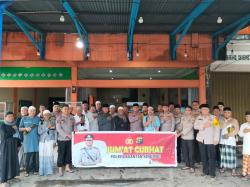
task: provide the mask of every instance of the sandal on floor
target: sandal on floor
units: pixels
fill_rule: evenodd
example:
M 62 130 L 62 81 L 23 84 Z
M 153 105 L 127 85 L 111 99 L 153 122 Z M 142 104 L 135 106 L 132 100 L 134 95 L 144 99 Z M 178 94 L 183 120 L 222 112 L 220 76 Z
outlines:
M 72 170 L 64 170 L 69 173 L 74 173 L 74 171 Z

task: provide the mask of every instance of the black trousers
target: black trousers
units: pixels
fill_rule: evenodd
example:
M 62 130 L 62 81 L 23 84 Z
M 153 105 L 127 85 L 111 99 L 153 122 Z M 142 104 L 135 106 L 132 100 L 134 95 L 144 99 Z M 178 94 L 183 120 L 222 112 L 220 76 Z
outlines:
M 182 141 L 181 137 L 178 137 L 177 140 L 177 159 L 178 163 L 181 163 L 182 159 L 181 146 Z
M 215 146 L 216 152 L 216 166 L 219 167 L 220 167 L 221 160 L 220 155 L 220 153 L 219 144 Z
M 39 170 L 39 156 L 38 152 L 33 152 L 29 153 L 25 153 L 25 165 L 26 171 L 27 173 L 34 172 L 38 172 Z
M 194 167 L 194 140 L 183 140 L 182 138 L 181 146 L 182 144 L 182 149 L 183 157 L 187 167 L 195 168 Z
M 194 130 L 194 148 L 193 146 L 194 150 L 194 162 L 196 163 L 200 163 L 201 161 L 201 157 L 199 147 L 199 143 L 196 139 L 197 134 L 199 131 L 198 130 Z
M 215 149 L 215 145 L 211 144 L 209 144 L 199 143 L 199 147 L 201 155 L 201 158 L 203 166 L 203 174 L 213 176 L 215 176 L 216 163 L 216 159 L 215 157 L 216 153 Z
M 71 140 L 65 141 L 59 141 L 58 139 L 58 156 L 57 165 L 58 167 L 62 167 L 66 165 L 66 164 L 70 164 L 70 166 L 72 162 L 71 153 Z

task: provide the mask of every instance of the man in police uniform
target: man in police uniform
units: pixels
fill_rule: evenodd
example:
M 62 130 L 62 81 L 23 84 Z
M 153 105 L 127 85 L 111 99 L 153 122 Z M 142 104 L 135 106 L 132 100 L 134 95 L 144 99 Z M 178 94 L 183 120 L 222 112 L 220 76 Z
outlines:
M 80 149 L 80 159 L 78 163 L 80 165 L 88 166 L 93 165 L 95 165 L 101 162 L 101 157 L 99 148 L 93 146 L 93 135 L 89 134 L 88 133 L 85 137 L 85 142 L 86 146 L 84 148 Z

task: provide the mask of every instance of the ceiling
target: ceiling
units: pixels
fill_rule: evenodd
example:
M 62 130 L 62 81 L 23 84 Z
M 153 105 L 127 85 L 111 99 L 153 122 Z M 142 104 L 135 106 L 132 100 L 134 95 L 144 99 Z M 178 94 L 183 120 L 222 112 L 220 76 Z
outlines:
M 197 79 L 197 70 L 195 69 L 160 69 L 132 68 L 124 68 L 120 69 L 79 69 L 78 72 L 78 79 L 80 80 L 84 79 L 97 80 L 109 80 L 113 79 L 118 80 L 150 80 L 148 79 L 157 80 L 171 80 L 182 79 L 186 79 L 190 80 Z M 109 71 L 112 70 L 112 72 Z
M 132 0 L 70 0 L 68 1 L 85 27 L 88 33 L 127 33 L 128 29 L 132 4 Z M 138 17 L 142 16 L 144 21 L 143 24 L 136 23 L 135 29 L 135 33 L 168 33 L 174 30 L 200 2 L 200 0 L 141 0 Z M 61 5 L 59 0 L 18 0 L 9 7 L 15 14 L 28 21 L 45 32 L 54 32 L 75 33 L 76 31 L 75 27 L 70 18 Z M 210 33 L 215 31 L 233 22 L 250 13 L 250 0 L 215 0 L 215 2 L 193 22 L 189 32 Z M 13 21 L 8 17 L 4 15 L 4 30 L 7 31 L 21 31 L 20 30 Z M 221 16 L 223 20 L 222 24 L 217 24 L 217 16 Z M 62 23 L 58 20 L 63 13 L 65 17 L 65 22 Z

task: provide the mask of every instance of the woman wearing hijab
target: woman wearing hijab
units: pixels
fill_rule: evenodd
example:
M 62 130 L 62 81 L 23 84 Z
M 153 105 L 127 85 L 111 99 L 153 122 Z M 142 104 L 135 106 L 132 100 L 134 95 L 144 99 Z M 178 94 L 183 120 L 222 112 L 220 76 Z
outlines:
M 17 142 L 14 136 L 18 127 L 15 124 L 15 122 L 13 112 L 7 112 L 5 116 L 4 122 L 0 124 L 0 184 L 2 184 L 2 186 L 8 186 L 7 181 L 14 178 L 14 177 L 19 176 L 19 164 L 18 159 Z

